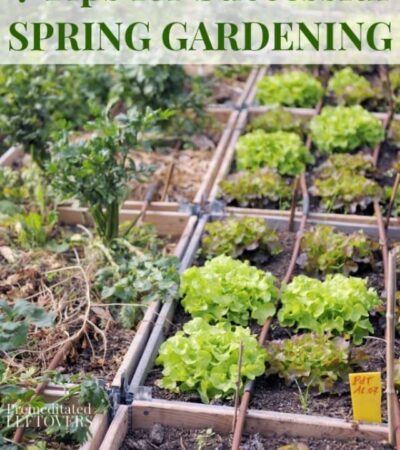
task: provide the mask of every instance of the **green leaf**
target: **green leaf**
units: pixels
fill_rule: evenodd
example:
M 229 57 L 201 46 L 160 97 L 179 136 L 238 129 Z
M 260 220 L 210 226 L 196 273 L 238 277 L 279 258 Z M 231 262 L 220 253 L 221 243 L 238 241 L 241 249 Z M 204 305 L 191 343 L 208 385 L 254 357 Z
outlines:
M 294 278 L 292 282 L 283 288 L 281 300 L 283 305 L 278 314 L 279 321 L 282 326 L 293 327 L 297 330 L 308 330 L 319 334 L 328 333 L 335 335 L 348 335 L 356 345 L 361 344 L 364 337 L 374 330 L 369 320 L 369 312 L 382 303 L 374 289 L 367 287 L 367 280 L 353 277 L 346 277 L 340 274 L 327 275 L 325 282 L 301 275 Z M 314 313 L 318 308 L 318 314 Z
M 257 87 L 256 98 L 259 103 L 263 105 L 278 105 L 310 108 L 314 108 L 323 95 L 323 90 L 321 82 L 305 72 L 293 70 L 262 78 Z
M 341 106 L 337 107 L 325 106 L 320 115 L 316 116 L 311 120 L 310 127 L 313 140 L 318 149 L 322 152 L 330 153 L 335 152 L 349 152 L 358 149 L 363 145 L 367 145 L 371 148 L 384 140 L 385 132 L 381 121 L 359 105 L 348 107 Z
M 176 392 L 198 392 L 203 402 L 208 403 L 211 399 L 226 398 L 232 398 L 236 390 L 237 376 L 237 368 L 241 342 L 243 345 L 243 353 L 241 375 L 242 382 L 240 391 L 243 391 L 243 382 L 246 378 L 251 380 L 265 372 L 265 350 L 258 344 L 255 336 L 251 334 L 250 330 L 240 327 L 232 327 L 227 324 L 219 323 L 213 326 L 200 318 L 196 318 L 185 324 L 184 328 L 162 344 L 156 363 L 163 366 L 163 379 L 158 383 L 161 387 Z
M 265 220 L 261 218 L 255 218 L 245 217 L 243 218 L 229 217 L 223 220 L 211 222 L 205 226 L 205 232 L 202 241 L 202 253 L 207 259 L 223 254 L 235 258 L 240 256 L 246 251 L 260 251 L 266 257 L 279 254 L 282 250 L 277 232 L 269 228 Z
M 272 169 L 276 169 L 279 174 L 293 176 L 297 175 L 305 171 L 306 164 L 314 162 L 313 157 L 298 135 L 294 133 L 279 131 L 272 133 L 267 133 L 262 130 L 255 130 L 240 137 L 237 143 L 236 150 L 236 159 L 238 170 L 253 170 L 266 167 Z
M 295 336 L 289 339 L 268 342 L 266 346 L 267 354 L 267 375 L 277 375 L 285 380 L 288 386 L 296 382 L 308 388 L 313 387 L 317 388 L 320 393 L 333 390 L 335 382 L 340 378 L 345 379 L 349 371 L 349 344 L 341 338 L 332 339 L 325 335 L 305 334 L 299 336 Z
M 181 275 L 181 286 L 182 304 L 186 312 L 190 313 L 194 317 L 201 317 L 210 322 L 227 321 L 233 324 L 247 326 L 250 319 L 255 319 L 261 326 L 268 317 L 273 315 L 275 311 L 275 305 L 278 295 L 275 276 L 250 266 L 248 262 L 241 262 L 225 255 L 221 255 L 207 262 L 204 267 L 191 267 Z

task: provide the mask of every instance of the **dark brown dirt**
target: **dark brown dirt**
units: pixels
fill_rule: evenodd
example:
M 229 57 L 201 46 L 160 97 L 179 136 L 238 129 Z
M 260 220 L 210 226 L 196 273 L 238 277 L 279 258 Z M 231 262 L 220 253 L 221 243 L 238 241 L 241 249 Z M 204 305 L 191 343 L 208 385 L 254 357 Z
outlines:
M 334 417 L 348 420 L 352 419 L 350 391 L 348 380 L 344 380 L 337 383 L 333 392 L 329 392 L 329 394 L 319 394 L 315 392 L 309 392 L 306 406 L 301 404 L 300 399 L 300 392 L 296 386 L 286 386 L 283 380 L 276 376 L 265 377 L 264 375 L 256 380 L 255 386 L 250 406 L 253 409 L 268 410 L 289 413 L 308 414 L 312 415 Z M 385 378 L 385 341 L 376 339 L 368 339 L 365 344 L 352 350 L 351 358 L 353 358 L 354 364 L 351 372 L 382 371 L 383 375 L 383 383 Z M 386 420 L 386 398 L 383 394 L 382 399 L 382 407 L 383 419 Z M 305 396 L 308 395 L 304 389 L 301 394 Z
M 193 430 L 177 429 L 155 425 L 152 430 L 147 430 L 139 429 L 128 435 L 122 445 L 121 450 L 151 450 L 155 449 L 164 450 L 230 450 L 231 446 L 231 436 L 225 437 L 213 432 L 211 429 L 205 430 Z M 258 434 L 243 437 L 241 449 L 244 450 L 381 450 L 393 448 L 383 443 L 373 442 L 355 439 L 343 441 L 328 439 L 306 439 L 265 437 Z

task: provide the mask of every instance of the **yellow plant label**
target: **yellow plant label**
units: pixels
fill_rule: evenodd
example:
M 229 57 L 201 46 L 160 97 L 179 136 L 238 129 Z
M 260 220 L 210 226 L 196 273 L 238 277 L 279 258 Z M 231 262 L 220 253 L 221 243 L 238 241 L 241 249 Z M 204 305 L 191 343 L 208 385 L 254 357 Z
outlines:
M 381 398 L 382 394 L 381 379 L 381 372 L 366 372 L 364 373 L 354 373 L 349 375 L 353 413 L 354 420 L 373 423 L 379 423 L 382 421 L 381 414 Z

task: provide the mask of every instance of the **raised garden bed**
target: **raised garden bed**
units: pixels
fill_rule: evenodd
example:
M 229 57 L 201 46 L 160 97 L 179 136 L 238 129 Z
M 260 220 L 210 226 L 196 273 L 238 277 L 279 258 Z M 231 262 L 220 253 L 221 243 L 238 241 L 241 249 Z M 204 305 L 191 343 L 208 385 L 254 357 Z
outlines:
M 152 203 L 159 209 L 166 210 L 177 210 L 179 203 L 183 204 L 200 203 L 207 198 L 213 184 L 238 116 L 237 112 L 222 107 L 210 109 L 210 115 L 215 121 L 212 126 L 216 128 L 216 134 L 210 139 L 199 139 L 199 148 L 178 150 L 165 153 L 151 152 L 132 152 L 131 155 L 137 164 L 143 164 L 153 166 L 156 170 L 147 181 L 140 183 L 133 183 L 130 187 L 135 196 L 126 202 L 126 208 L 141 208 L 144 200 L 151 194 Z M 23 154 L 18 148 L 12 147 L 0 158 L 0 166 L 11 166 L 19 165 Z M 201 145 L 206 146 L 202 150 Z
M 189 449 L 193 448 L 196 437 L 205 433 L 189 430 L 200 430 L 213 427 L 213 433 L 221 434 L 225 436 L 216 442 L 211 439 L 211 446 L 217 442 L 222 448 L 230 448 L 231 442 L 228 436 L 232 429 L 232 423 L 235 410 L 233 402 L 218 400 L 211 405 L 202 405 L 198 394 L 194 393 L 175 394 L 154 385 L 154 381 L 161 378 L 160 368 L 153 368 L 153 363 L 160 345 L 167 337 L 175 334 L 190 317 L 181 308 L 171 304 L 163 307 L 148 343 L 146 350 L 130 384 L 130 391 L 139 395 L 132 405 L 132 409 L 121 406 L 100 448 L 119 448 L 128 432 L 127 445 L 137 439 L 151 443 L 151 437 L 143 429 L 151 430 L 156 423 L 168 428 L 163 430 L 166 436 L 176 437 L 178 430 L 187 429 L 189 433 L 182 436 L 183 443 Z M 250 434 L 260 433 L 265 436 L 276 436 L 276 448 L 285 440 L 289 439 L 288 443 L 302 439 L 313 448 L 325 444 L 334 449 L 346 448 L 386 448 L 384 444 L 379 447 L 374 442 L 387 440 L 388 427 L 384 425 L 352 425 L 348 400 L 343 403 L 345 409 L 341 409 L 341 402 L 331 400 L 333 395 L 336 399 L 342 395 L 348 399 L 346 383 L 334 394 L 320 397 L 309 396 L 310 405 L 307 414 L 301 409 L 298 390 L 287 390 L 282 381 L 267 382 L 263 377 L 257 379 L 254 396 L 245 420 L 246 432 Z M 283 247 L 283 252 L 266 263 L 257 263 L 257 251 L 250 245 L 250 252 L 245 251 L 239 258 L 247 259 L 253 250 L 253 256 L 249 259 L 264 270 L 269 270 L 282 279 L 289 264 L 291 248 L 300 242 L 295 233 L 287 232 L 288 220 L 275 216 L 264 216 L 270 226 L 278 227 L 278 237 Z M 384 319 L 373 319 L 377 339 L 375 344 L 365 344 L 365 352 L 372 352 L 375 359 L 371 360 L 369 368 L 384 370 L 385 362 L 381 355 L 380 340 L 384 340 Z M 181 272 L 191 264 L 202 264 L 202 256 L 194 256 L 209 218 L 205 217 L 199 223 L 181 267 Z M 355 275 L 370 278 L 369 286 L 375 287 L 381 296 L 385 297 L 382 256 L 378 257 L 371 272 L 363 272 Z M 293 335 L 292 331 L 286 331 L 273 320 L 271 327 L 271 339 L 280 339 Z M 356 227 L 360 230 L 364 226 L 354 223 L 350 225 L 342 223 L 340 229 L 347 234 L 352 233 Z M 365 230 L 378 247 L 379 234 L 376 226 Z M 138 386 L 147 386 L 152 388 L 153 399 L 143 398 L 143 387 L 138 390 Z M 254 439 L 263 443 L 262 438 L 251 436 L 242 439 L 243 448 Z M 304 230 L 305 222 L 295 219 L 295 229 Z M 321 437 L 334 439 L 326 443 L 312 440 Z M 162 448 L 169 449 L 168 440 L 157 444 Z M 293 275 L 299 275 L 303 270 L 296 264 Z M 261 330 L 259 326 L 252 324 L 250 329 L 256 333 Z M 342 439 L 349 440 L 349 447 L 343 447 Z M 133 422 L 127 419 L 132 414 Z M 128 423 L 131 430 L 129 437 Z M 356 441 L 363 438 L 364 442 Z M 282 270 L 281 265 L 287 266 Z
M 237 152 L 240 147 L 240 139 L 246 132 L 250 123 L 256 124 L 258 120 L 271 111 L 270 107 L 253 107 L 241 112 L 236 129 L 233 134 L 209 197 L 210 202 L 217 200 L 225 204 L 228 211 L 237 211 L 243 208 L 251 211 L 284 216 L 288 214 L 293 204 L 293 191 L 296 185 L 296 178 L 290 174 L 281 176 L 274 171 L 269 173 L 269 169 L 257 169 L 253 175 L 250 170 L 248 176 L 246 170 L 238 173 L 237 166 Z M 294 212 L 298 214 L 306 197 L 310 199 L 310 217 L 320 218 L 323 214 L 335 221 L 346 221 L 351 220 L 368 221 L 367 216 L 375 214 L 374 202 L 369 198 L 369 205 L 361 209 L 357 206 L 354 210 L 350 207 L 346 209 L 340 208 L 336 209 L 323 207 L 320 200 L 312 188 L 323 164 L 327 161 L 328 157 L 319 154 L 314 147 L 310 147 L 315 163 L 308 163 L 304 182 L 297 185 L 297 206 Z M 387 193 L 393 184 L 396 172 L 392 168 L 397 159 L 397 148 L 387 139 L 380 150 L 377 170 L 371 170 L 372 175 L 367 177 L 379 185 L 382 193 L 381 198 L 382 213 L 386 214 L 389 202 Z M 316 110 L 291 108 L 286 108 L 277 113 L 277 118 L 282 114 L 287 114 L 299 124 L 307 124 L 316 114 Z M 360 153 L 366 160 L 367 165 L 373 166 L 374 149 L 364 148 Z M 389 117 L 387 113 L 377 113 L 373 116 L 384 124 Z M 397 125 L 400 117 L 395 116 L 393 122 Z M 397 220 L 393 218 L 391 223 L 395 224 Z M 366 217 L 361 219 L 360 214 Z

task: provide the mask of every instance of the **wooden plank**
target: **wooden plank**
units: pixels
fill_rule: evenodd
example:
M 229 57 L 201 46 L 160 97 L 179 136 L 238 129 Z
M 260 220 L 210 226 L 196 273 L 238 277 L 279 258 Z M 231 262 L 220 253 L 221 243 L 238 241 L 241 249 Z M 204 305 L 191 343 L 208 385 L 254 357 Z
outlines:
M 114 418 L 99 448 L 101 450 L 119 450 L 123 442 L 128 431 L 128 414 L 129 408 L 128 406 L 120 405 Z
M 91 423 L 89 431 L 90 431 L 91 439 L 80 447 L 80 450 L 98 450 L 107 432 L 109 424 L 109 420 L 107 415 L 103 415 L 97 414 L 94 418 Z
M 208 197 L 213 186 L 221 164 L 221 162 L 224 157 L 225 152 L 226 148 L 229 144 L 233 129 L 239 117 L 239 113 L 236 111 L 231 113 L 228 123 L 222 135 L 217 147 L 214 152 L 206 173 L 196 195 L 194 199 L 194 203 L 199 204 Z
M 152 368 L 160 346 L 165 339 L 171 324 L 175 310 L 177 301 L 176 300 L 163 305 L 157 319 L 135 373 L 130 383 L 129 391 L 133 394 L 137 387 L 144 383 L 150 369 Z M 180 266 L 180 272 L 186 270 L 192 263 L 196 252 L 198 248 L 205 224 L 208 222 L 208 216 L 204 216 L 199 222 L 194 232 L 189 245 Z
M 218 193 L 218 188 L 220 181 L 224 179 L 228 174 L 232 163 L 235 156 L 236 144 L 247 122 L 248 114 L 246 110 L 243 110 L 240 114 L 238 119 L 234 130 L 231 135 L 231 139 L 227 146 L 223 157 L 220 163 L 219 171 L 215 176 L 213 186 L 210 187 L 209 195 L 208 198 L 210 202 L 214 201 L 217 197 Z
M 238 109 L 249 106 L 248 105 L 248 100 L 253 90 L 259 73 L 259 69 L 252 69 L 246 81 L 246 83 L 243 91 L 235 106 Z
M 0 157 L 0 167 L 4 167 L 13 165 L 23 154 L 23 151 L 19 148 L 15 147 L 11 147 L 1 156 Z
M 324 224 L 333 226 L 343 231 L 350 232 L 362 229 L 369 235 L 374 237 L 378 236 L 378 230 L 376 224 L 376 218 L 372 216 L 344 215 L 319 213 L 310 213 L 307 221 L 309 225 Z M 232 214 L 240 216 L 260 217 L 264 217 L 269 220 L 275 219 L 280 221 L 289 219 L 289 211 L 270 210 L 265 209 L 228 207 L 225 211 L 226 215 Z M 390 227 L 387 232 L 388 236 L 392 239 L 400 239 L 400 223 L 397 218 L 393 218 L 390 223 Z M 301 212 L 299 210 L 295 215 L 297 222 L 301 216 Z
M 353 423 L 340 419 L 308 415 L 283 413 L 272 411 L 249 410 L 246 419 L 245 431 L 252 434 L 259 433 L 265 436 L 287 436 L 301 438 L 326 438 L 346 440 L 356 438 L 374 441 L 384 441 L 387 437 L 387 425 L 370 425 Z M 234 411 L 233 407 L 209 405 L 185 402 L 157 400 L 147 401 L 134 401 L 132 405 L 132 423 L 134 429 L 142 428 L 149 429 L 156 423 L 167 426 L 190 429 L 202 429 L 211 427 L 218 433 L 226 435 L 231 432 L 232 422 Z
M 161 236 L 180 236 L 186 225 L 190 215 L 186 213 L 157 211 L 150 211 L 146 213 L 145 222 L 154 224 Z M 74 225 L 81 224 L 87 226 L 92 226 L 92 221 L 87 208 L 79 208 L 67 206 L 63 206 L 58 209 L 60 222 L 69 225 Z M 132 221 L 139 215 L 140 211 L 128 210 L 120 210 L 120 222 Z
M 179 204 L 175 202 L 152 202 L 148 207 L 147 211 L 152 211 L 173 212 L 179 212 Z M 142 201 L 138 201 L 128 200 L 123 203 L 122 209 L 127 210 L 141 210 L 144 202 Z
M 306 119 L 310 119 L 316 115 L 315 109 L 304 108 L 300 108 L 284 107 L 283 109 L 291 113 L 296 117 Z M 271 106 L 252 106 L 248 108 L 249 113 L 249 117 L 250 121 L 253 118 L 263 114 L 269 111 L 275 107 Z M 387 119 L 387 112 L 371 112 L 372 115 L 384 123 Z M 400 121 L 400 114 L 395 114 L 393 120 L 397 122 Z
M 254 83 L 249 93 L 246 103 L 247 106 L 252 106 L 255 102 L 255 97 L 257 90 L 258 82 L 266 75 L 267 71 L 267 66 L 263 66 L 265 67 L 260 68 L 257 75 Z
M 121 383 L 123 375 L 128 381 L 131 379 L 145 348 L 154 324 L 158 316 L 161 305 L 161 301 L 152 302 L 147 309 L 144 316 L 139 325 L 127 352 L 124 357 L 122 362 L 118 369 L 112 382 L 111 387 L 118 389 L 121 387 Z

